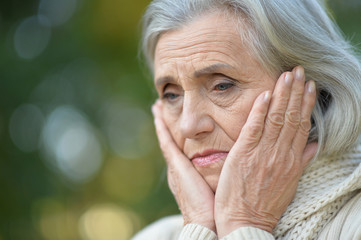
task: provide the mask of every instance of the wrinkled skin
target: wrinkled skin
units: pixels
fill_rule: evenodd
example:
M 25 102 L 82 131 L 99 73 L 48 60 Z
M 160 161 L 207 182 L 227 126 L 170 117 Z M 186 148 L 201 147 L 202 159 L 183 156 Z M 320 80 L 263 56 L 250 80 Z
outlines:
M 255 59 L 237 33 L 236 26 L 231 19 L 220 13 L 211 13 L 201 17 L 178 30 L 163 34 L 157 45 L 155 55 L 155 85 L 160 97 L 153 107 L 153 111 L 158 139 L 168 166 L 168 179 L 170 188 L 176 199 L 186 223 L 195 223 L 208 227 L 222 237 L 242 226 L 252 226 L 271 232 L 293 198 L 296 191 L 298 181 L 308 163 L 317 150 L 317 143 L 307 144 L 311 113 L 315 103 L 316 93 L 314 81 L 305 82 L 304 70 L 300 66 L 278 77 L 269 75 Z M 206 150 L 225 153 L 218 161 L 202 165 L 192 160 L 196 154 L 202 154 Z

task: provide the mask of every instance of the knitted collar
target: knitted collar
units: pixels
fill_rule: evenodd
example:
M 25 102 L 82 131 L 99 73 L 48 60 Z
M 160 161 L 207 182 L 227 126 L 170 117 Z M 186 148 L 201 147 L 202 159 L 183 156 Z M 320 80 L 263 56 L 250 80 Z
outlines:
M 352 197 L 356 194 L 356 190 L 361 189 L 361 144 L 340 157 L 321 158 L 311 163 L 300 180 L 296 195 L 293 201 L 289 206 L 281 218 L 273 232 L 276 239 L 316 239 L 318 235 L 323 228 Z

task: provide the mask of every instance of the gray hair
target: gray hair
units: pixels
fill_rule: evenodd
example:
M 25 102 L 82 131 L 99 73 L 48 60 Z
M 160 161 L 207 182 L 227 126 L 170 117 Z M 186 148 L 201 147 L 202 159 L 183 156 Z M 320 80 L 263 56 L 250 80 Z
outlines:
M 315 80 L 318 91 L 318 98 L 312 116 L 312 127 L 309 137 L 309 141 L 318 141 L 319 145 L 318 154 L 325 155 L 340 154 L 350 149 L 355 143 L 360 133 L 361 127 L 361 67 L 353 48 L 344 38 L 338 28 L 326 13 L 322 4 L 316 0 L 180 0 L 154 0 L 149 6 L 143 18 L 143 36 L 142 49 L 151 70 L 153 70 L 154 53 L 157 43 L 162 33 L 178 29 L 206 12 L 222 10 L 234 16 L 238 23 L 247 27 L 240 33 L 242 38 L 247 44 L 256 58 L 268 73 L 275 75 L 292 69 L 296 66 L 301 65 L 305 68 L 307 79 Z

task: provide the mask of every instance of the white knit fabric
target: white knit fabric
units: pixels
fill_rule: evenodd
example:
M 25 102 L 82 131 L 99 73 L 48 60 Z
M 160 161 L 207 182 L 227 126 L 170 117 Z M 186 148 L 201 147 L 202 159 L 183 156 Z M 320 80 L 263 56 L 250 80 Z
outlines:
M 260 240 L 258 239 L 267 240 L 274 240 L 274 237 L 269 233 L 265 231 L 261 230 L 257 228 L 249 227 L 242 227 L 238 229 L 229 234 L 223 238 L 220 239 L 223 240 L 235 240 L 233 239 L 242 240 Z
M 217 234 L 204 227 L 197 224 L 187 224 L 183 229 L 179 237 L 179 239 L 186 240 L 200 239 L 205 240 L 216 240 L 217 238 Z
M 319 236 L 320 240 L 361 240 L 361 190 L 360 193 L 348 202 L 338 213 L 335 218 L 326 225 Z
M 319 159 L 315 162 L 311 163 L 300 180 L 296 195 L 293 201 L 289 206 L 281 218 L 273 232 L 276 239 L 317 239 L 318 235 L 323 228 L 351 198 L 358 193 L 354 190 L 361 189 L 361 147 L 359 144 L 356 148 L 341 157 Z

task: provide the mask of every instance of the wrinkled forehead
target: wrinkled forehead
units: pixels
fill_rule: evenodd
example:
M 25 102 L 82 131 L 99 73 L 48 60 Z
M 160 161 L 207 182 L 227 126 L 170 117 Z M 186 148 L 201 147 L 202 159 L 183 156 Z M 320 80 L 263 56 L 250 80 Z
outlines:
M 202 63 L 200 60 L 219 62 L 232 65 L 238 61 L 240 56 L 238 55 L 250 55 L 245 43 L 241 38 L 240 27 L 232 18 L 221 13 L 210 13 L 199 18 L 187 24 L 180 29 L 167 32 L 161 36 L 156 47 L 154 64 L 155 70 L 155 74 L 169 64 L 184 64 L 197 62 Z

